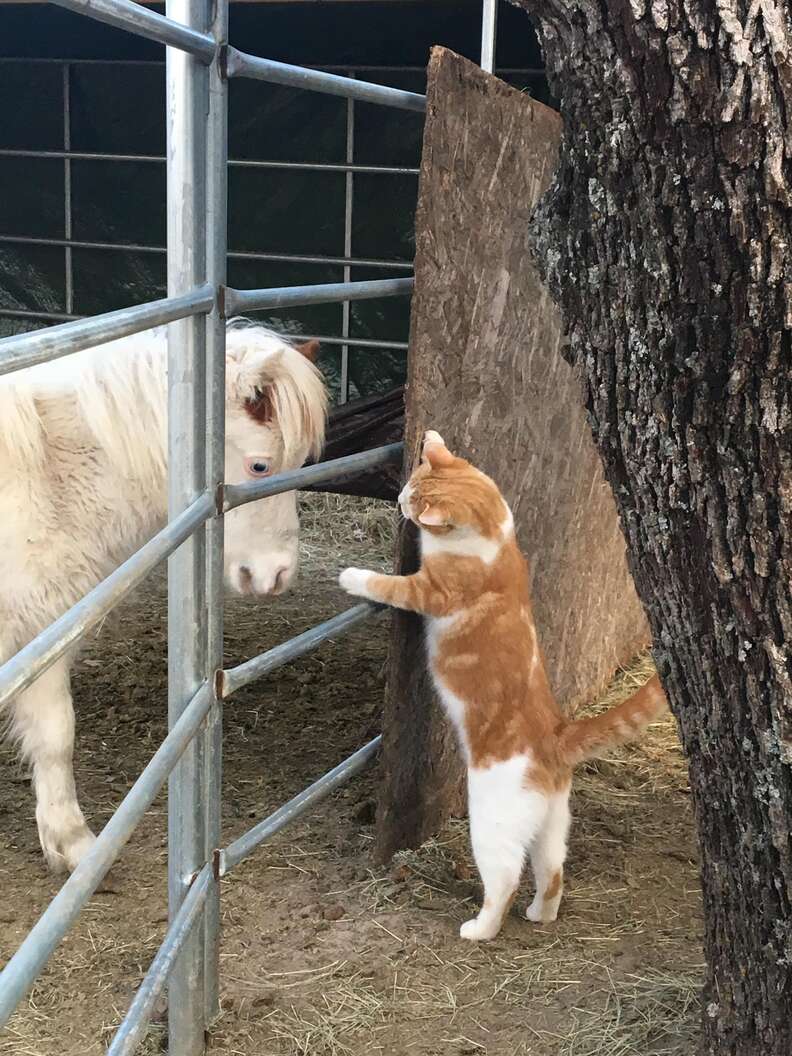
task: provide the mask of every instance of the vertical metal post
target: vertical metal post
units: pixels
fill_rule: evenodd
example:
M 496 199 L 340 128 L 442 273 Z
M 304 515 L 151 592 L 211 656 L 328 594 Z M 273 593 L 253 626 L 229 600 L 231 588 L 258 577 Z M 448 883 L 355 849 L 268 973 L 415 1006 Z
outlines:
M 482 0 L 482 25 L 481 68 L 490 73 L 494 72 L 497 32 L 497 0 Z
M 69 63 L 64 63 L 62 69 L 63 115 L 63 150 L 68 154 L 71 150 L 70 89 L 70 76 L 71 68 Z M 73 236 L 72 215 L 71 161 L 67 155 L 64 159 L 64 239 L 70 242 Z M 67 314 L 72 314 L 74 310 L 72 249 L 68 244 L 64 250 L 65 284 L 65 309 Z
M 354 173 L 348 170 L 345 175 L 345 196 L 344 257 L 348 259 L 352 256 L 352 229 L 354 202 Z M 346 164 L 354 164 L 355 107 L 354 99 L 348 99 L 346 117 Z M 349 346 L 344 343 L 341 347 L 341 370 L 339 403 L 343 404 L 348 401 L 349 387 Z M 351 304 L 348 300 L 342 303 L 342 337 L 346 338 L 350 337 Z M 351 282 L 351 267 L 344 265 L 343 282 Z M 346 71 L 351 78 L 357 76 L 354 70 Z
M 186 53 L 170 47 L 166 53 L 167 142 L 168 294 L 173 297 L 204 282 L 206 267 L 205 221 L 206 213 L 206 146 L 208 95 L 208 69 Z M 169 518 L 177 516 L 204 488 L 206 473 L 205 442 L 206 406 L 206 322 L 200 316 L 170 324 L 168 334 L 168 430 L 169 452 L 168 496 Z M 168 561 L 168 716 L 172 727 L 207 674 L 206 533 L 202 528 L 183 544 Z M 205 738 L 201 734 L 195 738 L 170 776 L 168 789 L 169 913 L 173 920 L 193 878 L 206 861 Z M 197 926 L 184 944 L 169 981 L 169 1056 L 196 1056 L 204 1049 L 204 929 Z M 208 0 L 167 0 L 166 11 L 170 19 L 202 31 L 208 24 Z
M 206 365 L 207 387 L 206 422 L 206 480 L 216 493 L 224 480 L 225 458 L 225 317 L 219 291 L 226 283 L 227 239 L 227 84 L 220 47 L 226 43 L 228 30 L 228 0 L 213 0 L 211 33 L 219 47 L 209 71 L 209 104 L 207 124 L 207 185 L 206 226 L 207 280 L 215 289 L 216 305 L 206 320 Z M 207 672 L 215 685 L 214 672 L 223 668 L 223 519 L 221 502 L 219 513 L 206 525 L 207 565 L 206 599 L 208 608 Z M 207 719 L 205 736 L 206 848 L 209 853 L 221 846 L 222 701 L 216 699 Z M 204 970 L 205 1014 L 207 1022 L 219 1014 L 219 977 L 220 887 L 216 881 L 207 896 L 204 921 Z

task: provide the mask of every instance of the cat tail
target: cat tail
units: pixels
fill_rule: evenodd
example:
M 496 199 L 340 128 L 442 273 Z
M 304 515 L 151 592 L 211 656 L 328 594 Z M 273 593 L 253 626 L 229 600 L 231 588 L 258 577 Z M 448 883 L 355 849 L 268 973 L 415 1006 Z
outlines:
M 657 674 L 639 690 L 624 702 L 599 715 L 576 720 L 567 725 L 559 735 L 559 745 L 564 762 L 570 767 L 574 767 L 616 745 L 638 739 L 650 723 L 662 715 L 667 707 L 667 700 Z

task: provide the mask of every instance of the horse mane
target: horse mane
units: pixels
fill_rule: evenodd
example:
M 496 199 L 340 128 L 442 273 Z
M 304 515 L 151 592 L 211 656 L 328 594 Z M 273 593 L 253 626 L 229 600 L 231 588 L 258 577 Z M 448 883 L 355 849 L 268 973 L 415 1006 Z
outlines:
M 43 440 L 41 424 L 32 389 L 23 377 L 28 371 L 21 371 L 14 374 L 0 377 L 0 469 L 7 465 L 32 465 L 39 464 L 43 456 Z M 11 386 L 10 378 L 15 378 L 16 384 Z
M 162 326 L 0 378 L 0 459 L 24 466 L 40 465 L 46 454 L 48 427 L 60 415 L 59 427 L 87 430 L 120 473 L 142 480 L 161 480 L 167 469 L 167 330 Z M 319 371 L 305 356 L 274 332 L 249 321 L 233 319 L 227 324 L 227 394 L 243 402 L 267 388 L 282 436 L 286 459 L 319 455 L 323 443 L 327 409 L 327 393 Z
M 165 377 L 166 342 L 164 330 L 151 330 L 0 377 L 0 450 L 17 465 L 38 466 L 46 456 L 49 439 L 64 440 L 71 434 L 79 448 L 91 439 L 104 451 L 119 473 L 145 480 L 160 479 L 166 468 L 167 420 Z

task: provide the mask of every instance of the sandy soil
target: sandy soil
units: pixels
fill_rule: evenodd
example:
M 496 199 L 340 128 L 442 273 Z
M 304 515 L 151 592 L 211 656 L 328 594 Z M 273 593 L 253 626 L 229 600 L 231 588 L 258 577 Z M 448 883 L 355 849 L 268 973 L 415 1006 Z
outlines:
M 382 869 L 371 858 L 377 765 L 254 855 L 223 882 L 222 1014 L 209 1033 L 209 1051 L 216 1054 L 338 1056 L 362 1053 L 515 1056 L 689 1056 L 697 1021 L 701 919 L 689 794 L 676 736 L 671 721 L 654 726 L 646 742 L 581 770 L 576 784 L 567 894 L 555 926 L 533 926 L 518 915 L 530 896 L 530 877 L 499 939 L 474 947 L 458 939 L 458 926 L 474 909 L 479 890 L 463 822 L 452 822 L 437 839 Z M 223 813 L 226 837 L 233 838 L 358 747 L 379 729 L 387 624 L 382 618 L 241 692 L 227 708 Z M 107 890 L 95 896 L 0 1040 L 0 1055 L 73 1056 L 102 1052 L 152 957 L 166 927 L 165 802 L 160 796 L 126 849 Z M 77 778 L 83 808 L 96 829 L 104 823 L 164 736 L 166 705 L 164 580 L 160 575 L 139 592 L 87 646 L 73 681 L 78 721 Z M 227 658 L 235 663 L 324 619 L 349 603 L 334 583 L 341 564 L 387 563 L 389 516 L 369 506 L 337 518 L 333 499 L 307 502 L 303 576 L 291 595 L 266 608 L 246 599 L 228 599 Z M 0 960 L 8 957 L 58 888 L 39 855 L 29 784 L 8 746 L 0 750 Z M 152 1054 L 166 1047 L 162 1021 L 152 1025 L 143 1049 Z M 647 677 L 645 660 L 633 672 L 633 681 Z

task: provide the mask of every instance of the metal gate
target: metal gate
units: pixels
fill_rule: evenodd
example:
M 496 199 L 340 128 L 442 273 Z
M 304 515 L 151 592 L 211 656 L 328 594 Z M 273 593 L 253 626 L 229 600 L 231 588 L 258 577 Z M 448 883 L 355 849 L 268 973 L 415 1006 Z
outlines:
M 249 483 L 224 485 L 225 318 L 246 310 L 409 295 L 413 279 L 391 279 L 244 291 L 226 287 L 227 147 L 227 79 L 245 77 L 416 111 L 426 109 L 421 95 L 248 55 L 227 45 L 228 0 L 168 0 L 164 17 L 128 0 L 55 0 L 58 5 L 167 45 L 167 91 L 168 297 L 157 301 L 0 340 L 0 374 L 38 364 L 155 326 L 168 323 L 169 523 L 112 574 L 0 668 L 0 705 L 9 701 L 91 629 L 161 561 L 168 557 L 168 734 L 97 839 L 0 975 L 0 1027 L 8 1020 L 168 779 L 169 926 L 162 944 L 108 1050 L 114 1056 L 133 1052 L 167 983 L 169 991 L 169 1050 L 172 1056 L 191 1056 L 204 1050 L 205 1027 L 218 1011 L 219 879 L 265 841 L 361 769 L 378 750 L 379 736 L 227 847 L 220 848 L 222 702 L 239 688 L 375 615 L 382 608 L 365 602 L 234 668 L 223 670 L 223 513 L 241 504 L 401 460 L 401 443 Z M 485 0 L 484 40 L 491 68 L 495 2 Z

